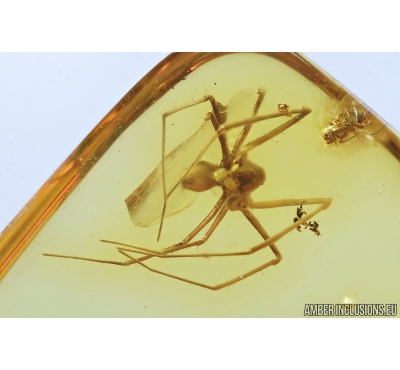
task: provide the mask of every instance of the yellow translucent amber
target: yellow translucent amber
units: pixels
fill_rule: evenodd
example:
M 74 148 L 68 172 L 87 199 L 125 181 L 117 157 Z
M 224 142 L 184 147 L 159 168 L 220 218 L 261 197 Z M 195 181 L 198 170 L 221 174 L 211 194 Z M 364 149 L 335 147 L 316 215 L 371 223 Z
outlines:
M 45 185 L 27 207 L 27 213 L 15 220 L 1 235 L 0 244 L 2 275 L 0 286 L 0 316 L 133 317 L 302 317 L 305 304 L 369 303 L 400 304 L 399 274 L 400 248 L 398 234 L 400 223 L 400 154 L 398 137 L 366 107 L 299 54 L 173 54 L 152 71 L 122 99 Z M 281 261 L 247 277 L 248 272 L 275 259 L 268 245 L 249 255 L 206 256 L 217 253 L 234 254 L 262 244 L 264 240 L 240 210 L 230 208 L 207 242 L 169 254 L 169 258 L 154 256 L 143 261 L 146 266 L 172 276 L 162 275 L 136 263 L 126 266 L 50 256 L 59 255 L 115 262 L 125 262 L 130 258 L 118 251 L 122 243 L 140 248 L 129 253 L 135 260 L 152 253 L 156 254 L 181 241 L 192 232 L 213 208 L 222 193 L 221 185 L 202 192 L 194 192 L 180 185 L 182 171 L 202 160 L 221 168 L 221 145 L 217 138 L 207 147 L 209 139 L 216 135 L 211 121 L 204 120 L 212 109 L 209 101 L 185 108 L 167 117 L 163 136 L 162 113 L 201 99 L 210 94 L 223 106 L 228 146 L 232 148 L 244 124 L 229 128 L 233 122 L 246 122 L 251 130 L 244 144 L 257 140 L 294 118 L 306 106 L 312 111 L 291 126 L 249 151 L 248 158 L 265 172 L 265 181 L 247 197 L 253 202 L 279 201 L 277 206 L 250 210 L 270 236 L 281 235 L 274 243 L 282 255 Z M 161 168 L 147 183 L 143 182 L 161 163 L 163 138 L 165 143 L 165 175 L 167 190 L 179 183 L 175 194 L 169 199 L 159 241 L 157 241 L 164 198 Z M 260 104 L 257 116 L 276 114 L 276 118 L 247 123 L 261 90 L 266 89 L 264 101 Z M 238 191 L 235 185 L 249 174 L 234 172 L 225 180 L 223 187 Z M 313 199 L 328 199 L 326 207 L 303 225 L 299 220 L 317 209 L 321 203 L 311 204 Z M 142 206 L 137 223 L 127 209 L 128 199 Z M 215 292 L 201 285 L 211 287 L 236 278 L 237 281 Z M 200 239 L 211 224 L 192 240 Z M 291 200 L 301 200 L 296 204 L 285 206 Z M 152 188 L 137 191 L 143 184 Z M 145 202 L 138 198 L 143 195 L 150 198 Z

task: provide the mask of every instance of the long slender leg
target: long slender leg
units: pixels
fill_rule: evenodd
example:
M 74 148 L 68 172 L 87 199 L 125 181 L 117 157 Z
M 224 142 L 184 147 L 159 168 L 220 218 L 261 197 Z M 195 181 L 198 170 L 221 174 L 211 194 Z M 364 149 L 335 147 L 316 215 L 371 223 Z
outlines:
M 194 285 L 198 286 L 212 290 L 218 290 L 238 282 L 272 265 L 276 265 L 280 261 L 277 259 L 273 260 L 247 272 L 239 276 L 229 280 L 223 283 L 214 285 L 203 284 L 203 283 L 181 277 L 175 275 L 169 274 L 160 270 L 155 269 L 148 266 L 139 260 L 127 254 L 124 254 L 135 263 L 140 265 L 152 272 L 156 273 L 188 283 Z
M 289 199 L 258 202 L 251 203 L 252 208 L 259 209 L 264 209 L 288 206 L 293 206 L 307 204 L 322 204 L 317 209 L 307 214 L 303 218 L 292 224 L 281 232 L 269 237 L 256 217 L 248 210 L 242 210 L 242 212 L 249 221 L 261 235 L 264 239 L 264 242 L 253 247 L 245 251 L 230 253 L 224 253 L 173 255 L 168 254 L 164 255 L 158 255 L 158 257 L 165 258 L 190 257 L 238 256 L 252 254 L 268 246 L 271 248 L 276 258 L 249 271 L 237 277 L 216 285 L 209 285 L 163 272 L 163 271 L 152 268 L 141 262 L 153 255 L 146 255 L 140 258 L 135 258 L 125 252 L 148 252 L 145 248 L 131 246 L 134 250 L 119 248 L 118 251 L 129 259 L 124 262 L 115 262 L 104 260 L 99 260 L 50 254 L 44 254 L 49 256 L 79 259 L 88 261 L 106 263 L 124 266 L 136 263 L 144 267 L 150 271 L 208 289 L 214 290 L 218 290 L 242 280 L 270 266 L 278 264 L 281 261 L 282 257 L 278 249 L 273 243 L 301 224 L 309 220 L 322 210 L 327 209 L 331 203 L 331 198 L 311 198 L 307 199 Z M 180 246 L 179 250 L 194 245 L 199 245 L 205 242 L 213 232 L 227 213 L 227 208 L 222 208 L 213 224 L 204 237 L 199 241 Z M 114 244 L 129 246 L 125 244 L 116 242 L 110 242 Z
M 108 260 L 94 259 L 81 257 L 77 257 L 68 255 L 55 254 L 47 253 L 43 253 L 43 256 L 55 257 L 64 258 L 81 260 L 86 261 L 111 264 L 122 266 L 124 266 L 127 264 L 124 262 L 112 261 Z
M 282 125 L 277 127 L 276 129 L 272 130 L 268 133 L 250 142 L 244 146 L 240 149 L 240 153 L 243 154 L 247 153 L 251 150 L 261 145 L 276 136 L 290 127 L 302 119 L 312 111 L 307 108 L 303 108 L 303 111 Z M 293 114 L 294 111 L 290 113 Z
M 112 264 L 120 266 L 127 266 L 136 263 L 130 259 L 124 262 L 112 261 L 108 260 L 94 259 L 79 257 L 64 255 L 55 254 L 43 253 L 44 256 L 56 257 L 74 259 L 101 263 Z M 119 252 L 125 256 L 127 255 L 121 250 L 117 250 Z M 140 261 L 145 259 L 143 258 L 145 257 L 141 257 L 137 259 Z
M 150 271 L 172 278 L 195 285 L 212 290 L 218 290 L 230 285 L 234 284 L 246 278 L 255 274 L 272 265 L 276 265 L 281 261 L 282 257 L 279 251 L 273 242 L 270 246 L 272 250 L 276 257 L 276 259 L 272 260 L 253 269 L 241 275 L 229 280 L 219 284 L 214 285 L 210 285 L 206 284 L 196 281 L 188 279 L 164 272 L 160 270 L 152 268 L 124 252 L 120 250 L 120 252 L 137 263 L 144 267 Z M 249 221 L 266 241 L 270 237 L 253 214 L 249 210 L 245 209 L 241 211 Z
M 106 260 L 93 259 L 87 258 L 63 255 L 55 254 L 42 254 L 46 256 L 75 259 L 94 262 L 113 264 L 123 266 L 127 266 L 134 263 L 138 263 L 142 264 L 141 261 L 145 260 L 154 256 L 163 256 L 164 254 L 144 248 L 133 246 L 127 244 L 116 242 L 103 240 L 101 241 L 105 242 L 129 247 L 135 250 L 127 250 L 122 248 L 118 248 L 118 251 L 129 258 L 129 260 L 124 262 L 118 262 Z M 215 216 L 213 216 L 209 219 L 210 214 L 214 213 L 219 212 L 214 222 L 210 228 L 202 239 L 196 242 L 188 244 L 178 244 L 165 249 L 162 253 L 170 253 L 193 246 L 202 244 L 208 240 L 211 235 L 225 216 L 228 210 L 226 207 L 220 209 L 224 203 L 223 201 L 218 207 L 218 202 L 216 206 L 212 212 L 203 220 L 204 226 Z M 151 253 L 144 256 L 140 258 L 136 259 L 128 255 L 125 251 L 142 253 L 147 251 Z M 188 235 L 188 238 L 193 237 L 197 234 L 192 232 L 192 233 Z M 168 274 L 163 273 L 163 274 L 168 276 Z M 223 195 L 220 200 L 224 198 Z
M 201 99 L 170 110 L 162 114 L 162 179 L 163 187 L 164 203 L 162 211 L 160 225 L 157 238 L 157 241 L 159 241 L 164 221 L 167 202 L 169 196 L 166 189 L 165 168 L 166 134 L 166 121 L 167 117 L 182 110 L 186 109 L 205 102 L 210 101 L 214 114 L 208 115 L 207 118 L 210 119 L 216 131 L 223 122 L 224 121 L 221 113 L 219 109 L 226 109 L 221 104 L 217 102 L 213 96 L 207 95 Z M 230 151 L 227 142 L 226 133 L 221 131 L 218 135 L 220 143 L 224 160 L 226 161 L 230 154 Z
M 218 201 L 211 211 L 195 229 L 180 243 L 179 244 L 183 245 L 188 243 L 212 220 L 219 211 L 224 204 L 227 198 L 227 195 L 223 194 Z
M 222 161 L 223 163 L 228 162 L 228 158 L 231 156 L 231 152 L 228 145 L 227 138 L 225 133 L 223 133 L 218 137 L 220 142 L 222 154 Z M 217 131 L 219 127 L 221 124 L 213 112 L 209 112 L 206 116 L 206 120 L 211 120 L 212 123 L 215 130 Z
M 222 133 L 224 133 L 232 129 L 237 127 L 251 125 L 256 122 L 267 120 L 274 118 L 285 116 L 287 112 L 280 112 L 262 116 L 258 116 L 226 125 L 220 125 L 218 129 L 212 137 L 198 154 L 197 156 L 190 166 L 185 170 L 181 176 L 181 179 L 185 178 L 190 171 L 194 166 L 197 163 L 214 141 Z M 311 109 L 307 107 L 302 107 L 301 109 L 293 110 L 291 113 L 296 116 L 257 139 L 249 143 L 240 149 L 240 153 L 244 155 L 249 151 L 278 135 L 302 119 L 311 112 Z M 159 230 L 157 240 L 158 241 L 160 237 L 164 219 L 167 200 L 172 193 L 180 184 L 181 180 L 176 183 L 169 192 L 170 193 L 166 194 L 165 181 L 165 173 L 163 168 L 163 180 L 164 202 Z M 164 151 L 163 152 L 163 166 L 164 164 Z M 163 151 L 165 150 L 163 142 Z
M 253 125 L 249 124 L 244 126 L 236 141 L 236 142 L 232 150 L 232 156 L 234 157 L 236 156 L 239 149 L 240 149 L 248 135 L 251 129 L 252 126 Z M 247 118 L 250 118 L 257 115 L 266 94 L 266 89 L 264 88 L 259 88 L 257 92 L 258 96 L 257 100 L 253 109 L 249 117 Z
M 200 153 L 193 163 L 197 163 L 198 160 L 204 153 L 218 135 L 219 131 L 224 132 L 236 127 L 243 126 L 260 121 L 266 120 L 286 115 L 281 112 L 268 115 L 256 117 L 226 125 L 221 125 L 218 130 Z M 285 130 L 303 118 L 312 111 L 308 108 L 304 107 L 297 110 L 293 110 L 291 114 L 298 114 L 298 116 L 291 119 L 268 133 L 268 139 L 266 135 L 262 136 L 264 142 L 272 138 Z M 105 242 L 130 247 L 139 252 L 140 251 L 145 252 L 149 254 L 146 259 L 152 256 L 157 256 L 162 257 L 169 253 L 192 246 L 197 244 L 176 245 L 168 248 L 162 253 L 148 249 L 129 245 L 124 243 L 115 242 L 104 240 L 101 241 Z M 270 204 L 275 204 L 275 206 L 296 205 L 294 204 L 282 204 L 283 201 L 272 201 Z M 257 207 L 256 203 L 250 207 L 257 208 L 270 208 L 274 206 L 263 206 Z M 307 218 L 303 218 L 301 223 L 305 222 L 313 216 L 312 212 Z M 187 172 L 194 166 L 192 164 L 184 173 L 182 177 L 186 176 Z M 179 181 L 171 190 L 168 197 L 172 192 L 179 184 Z M 284 235 L 286 232 L 274 240 L 275 241 Z M 296 227 L 298 226 L 295 222 L 292 226 Z M 299 205 L 304 200 L 300 200 Z M 207 257 L 212 255 L 202 255 Z M 268 245 L 266 243 L 262 248 Z M 238 254 L 229 254 L 233 256 Z M 259 143 L 256 145 L 260 145 L 263 143 Z M 254 141 L 250 143 L 249 144 L 254 143 Z M 277 204 L 281 202 L 281 205 Z M 247 254 L 247 251 L 243 254 Z M 287 232 L 291 230 L 291 228 Z
M 227 207 L 223 207 L 219 212 L 216 218 L 210 228 L 205 234 L 202 239 L 197 240 L 197 241 L 185 244 L 180 243 L 164 249 L 162 251 L 158 251 L 146 248 L 140 247 L 118 242 L 105 240 L 101 240 L 102 242 L 129 247 L 132 248 L 131 252 L 135 252 L 147 254 L 151 256 L 164 257 L 169 255 L 174 252 L 195 246 L 199 246 L 205 243 L 213 233 L 228 211 Z M 187 256 L 204 256 L 201 254 L 194 254 L 192 255 L 184 255 Z M 179 256 L 178 255 L 170 256 L 174 258 Z
M 253 226 L 260 234 L 264 239 L 264 240 L 268 240 L 270 238 L 269 236 L 256 217 L 247 209 L 242 209 L 244 210 L 241 210 L 244 215 Z M 282 258 L 282 256 L 278 249 L 274 243 L 272 243 L 267 246 L 269 246 L 276 257 L 277 261 L 276 263 L 279 263 Z
M 143 253 L 147 255 L 145 259 L 151 258 L 153 256 L 161 257 L 174 252 L 194 246 L 197 246 L 203 244 L 209 238 L 223 218 L 227 214 L 227 209 L 220 210 L 224 204 L 227 196 L 223 194 L 216 204 L 210 212 L 196 228 L 181 242 L 173 245 L 169 247 L 163 249 L 161 252 L 149 249 L 118 242 L 106 240 L 102 239 L 101 241 L 106 243 L 119 245 L 131 248 L 132 249 L 126 250 L 132 252 Z M 193 243 L 189 243 L 215 216 L 217 214 L 217 218 L 201 240 Z M 196 256 L 195 254 L 192 256 Z
M 204 244 L 210 237 L 220 223 L 226 215 L 228 208 L 224 207 L 219 212 L 216 218 L 211 226 L 207 231 L 202 238 L 194 242 L 185 244 L 181 243 L 176 244 L 170 247 L 163 249 L 161 252 L 145 248 L 137 247 L 133 245 L 107 240 L 101 240 L 104 242 L 128 247 L 131 249 L 118 248 L 119 251 L 133 252 L 138 253 L 142 253 L 146 255 L 144 259 L 141 259 L 142 261 L 151 257 L 155 257 L 168 258 L 168 257 L 175 258 L 180 257 L 180 255 L 171 255 L 171 253 L 176 252 L 182 249 L 186 249 L 194 246 L 198 246 Z M 185 254 L 184 257 L 199 257 L 199 254 Z M 193 238 L 196 234 L 191 233 L 187 236 Z
M 186 177 L 186 176 L 193 167 L 199 160 L 214 141 L 218 137 L 223 133 L 237 127 L 250 125 L 257 122 L 274 118 L 285 116 L 287 112 L 281 112 L 260 116 L 253 117 L 242 121 L 236 122 L 226 125 L 220 125 L 213 136 L 199 153 L 196 158 L 189 167 L 185 170 L 181 176 L 181 179 Z M 257 139 L 247 144 L 240 149 L 240 153 L 244 155 L 249 151 L 253 149 L 278 135 L 301 120 L 311 112 L 311 108 L 303 107 L 304 108 L 294 110 L 290 113 L 298 115 Z M 163 181 L 164 203 L 163 209 L 161 215 L 160 227 L 158 231 L 157 241 L 160 240 L 161 231 L 163 226 L 166 206 L 167 206 L 167 200 L 172 193 L 179 185 L 180 181 L 177 182 L 167 195 L 165 183 L 165 167 L 164 163 L 165 153 L 165 120 L 163 114 L 163 148 L 162 175 Z M 175 113 L 179 108 L 169 111 Z
M 269 245 L 276 257 L 276 259 L 272 260 L 253 269 L 239 276 L 216 285 L 210 285 L 199 282 L 174 275 L 166 273 L 160 270 L 152 268 L 135 258 L 120 250 L 120 252 L 136 262 L 150 271 L 172 278 L 208 289 L 214 290 L 218 290 L 236 283 L 265 269 L 270 266 L 278 264 L 281 260 L 282 256 L 273 241 L 277 240 L 288 232 L 292 230 L 303 222 L 308 220 L 320 211 L 329 207 L 331 200 L 330 198 L 325 198 L 311 199 L 296 199 L 259 202 L 253 202 L 254 208 L 269 208 L 307 204 L 322 204 L 319 208 L 306 216 L 302 219 L 293 224 L 293 226 L 285 229 L 283 233 L 279 233 L 269 238 L 269 236 L 255 216 L 247 209 L 242 210 L 242 212 L 249 221 L 261 235 L 266 240 L 262 243 L 240 254 L 236 253 L 220 254 L 210 254 L 196 255 L 206 257 L 215 256 L 228 256 L 236 255 L 251 254 Z M 193 256 L 191 255 L 186 255 L 186 257 Z M 166 257 L 173 257 L 171 256 L 163 256 Z
M 187 243 L 197 235 L 215 216 L 219 212 L 221 208 L 224 204 L 227 197 L 226 195 L 222 195 L 218 201 L 209 213 L 191 233 L 181 242 L 164 249 L 164 253 L 171 253 L 179 250 L 188 248 Z M 118 248 L 117 250 L 122 253 L 121 251 L 125 251 L 141 253 L 145 255 L 137 259 L 143 261 L 158 255 L 153 251 L 149 254 L 145 253 L 140 247 L 124 243 L 117 242 L 106 240 L 101 239 L 100 241 L 105 243 L 118 245 L 130 248 L 131 249 Z M 56 254 L 45 253 L 42 255 L 46 256 L 75 259 L 93 262 L 105 263 L 126 266 L 136 262 L 132 261 L 129 263 L 116 261 L 104 260 L 73 256 Z M 214 231 L 217 224 L 213 229 Z
M 198 154 L 190 166 L 185 170 L 181 176 L 181 179 L 185 178 L 192 168 L 196 165 L 207 150 L 216 139 L 221 132 L 226 132 L 232 129 L 254 123 L 268 120 L 279 117 L 286 116 L 286 112 L 278 112 L 267 115 L 258 116 L 225 125 L 221 125 L 219 128 Z M 256 147 L 278 135 L 302 119 L 311 112 L 310 108 L 305 107 L 291 111 L 292 115 L 298 115 L 262 136 L 263 142 L 259 143 L 255 143 L 257 140 L 245 145 L 246 148 L 250 144 L 254 143 L 252 148 L 248 148 L 248 151 Z M 171 195 L 180 184 L 181 180 L 175 184 L 167 194 L 167 198 Z M 243 148 L 242 146 L 241 153 Z
M 308 221 L 321 211 L 327 209 L 332 202 L 332 198 L 309 198 L 307 199 L 288 199 L 276 201 L 250 202 L 249 207 L 255 209 L 263 209 L 297 205 L 306 204 L 320 204 L 320 207 L 309 213 L 280 232 L 271 237 L 266 241 L 252 248 L 255 251 L 265 247 L 267 245 L 275 242 L 288 233 L 302 224 Z
M 263 237 L 265 241 L 255 246 L 243 251 L 232 252 L 187 254 L 171 255 L 170 253 L 179 250 L 175 248 L 170 250 L 166 249 L 162 252 L 155 251 L 118 242 L 106 241 L 110 243 L 128 247 L 133 249 L 126 251 L 143 253 L 163 258 L 208 257 L 242 256 L 252 254 L 268 246 L 270 246 L 275 255 L 279 258 L 280 254 L 274 243 L 288 233 L 304 223 L 308 221 L 321 211 L 327 209 L 331 203 L 331 198 L 307 198 L 305 199 L 288 199 L 257 202 L 252 202 L 248 207 L 255 209 L 265 209 L 292 206 L 319 204 L 321 206 L 309 213 L 296 222 L 285 228 L 280 232 L 271 236 L 267 234 L 255 216 L 249 212 L 243 213 L 246 217 Z M 180 249 L 203 244 L 215 229 L 225 215 L 225 213 L 218 222 L 217 218 L 211 227 L 203 238 L 199 240 L 180 247 Z M 220 217 L 221 212 L 217 217 Z
M 199 155 L 199 159 L 215 139 L 224 133 L 236 127 L 250 125 L 256 122 L 286 115 L 283 113 L 276 113 L 264 116 L 256 117 L 226 125 L 220 125 L 218 129 L 208 143 L 203 149 Z M 293 114 L 299 114 L 299 116 L 292 119 L 283 124 L 261 137 L 264 142 L 259 142 L 253 141 L 253 147 L 260 145 L 282 132 L 300 120 L 306 115 L 311 112 L 309 108 L 303 108 L 298 110 L 292 111 Z M 236 253 L 214 254 L 197 254 L 196 257 L 202 256 L 204 257 L 222 255 L 238 255 L 249 254 L 273 244 L 273 242 L 277 240 L 291 230 L 298 226 L 295 222 L 291 227 L 285 229 L 284 231 L 269 238 L 263 243 L 254 247 L 247 251 Z M 217 218 L 208 232 L 206 237 L 196 242 L 176 247 L 168 253 L 195 245 L 199 245 L 205 242 L 215 229 L 226 213 L 228 209 L 221 210 Z M 281 260 L 277 259 L 270 262 L 250 271 L 243 276 L 247 277 L 262 269 L 277 263 Z M 152 255 L 146 255 L 138 259 L 129 256 L 120 249 L 119 252 L 128 257 L 134 263 L 138 263 L 145 259 L 150 258 Z M 326 209 L 329 205 L 331 200 L 329 198 L 329 204 L 325 207 L 321 206 L 317 210 L 303 218 L 299 223 L 305 222 L 322 209 Z M 68 256 L 64 257 L 100 262 L 111 263 L 119 265 L 127 265 L 128 263 L 105 261 L 90 259 L 79 258 Z M 271 202 L 258 202 L 254 208 L 271 208 Z M 219 286 L 220 287 L 226 286 L 242 279 L 243 275 L 241 277 L 233 279 Z M 291 204 L 282 204 L 289 200 L 275 201 L 276 206 L 293 205 L 293 199 Z M 141 250 L 147 253 L 152 251 L 133 246 L 133 252 Z M 188 172 L 197 161 L 195 160 L 192 166 L 187 169 Z M 169 194 L 176 188 L 178 184 L 171 190 Z M 304 199 L 299 204 L 305 204 Z M 166 255 L 160 255 L 160 257 L 166 257 Z M 113 243 L 123 245 L 123 243 Z M 314 200 L 308 200 L 311 202 Z M 216 287 L 210 288 L 215 289 Z M 141 262 L 140 264 L 144 266 Z

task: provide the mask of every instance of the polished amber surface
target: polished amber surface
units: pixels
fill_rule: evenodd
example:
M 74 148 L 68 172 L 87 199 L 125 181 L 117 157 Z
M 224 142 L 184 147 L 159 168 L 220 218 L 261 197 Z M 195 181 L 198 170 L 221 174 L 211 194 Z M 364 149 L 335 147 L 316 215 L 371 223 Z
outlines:
M 22 316 L 223 317 L 227 316 L 302 317 L 305 303 L 400 303 L 399 275 L 400 175 L 398 138 L 368 109 L 298 55 L 231 54 L 196 56 L 173 69 L 171 59 L 114 108 L 85 144 L 78 148 L 53 178 L 52 203 L 40 210 L 30 207 L 31 228 L 25 228 L 19 241 L 21 255 L 0 282 L 0 316 Z M 198 243 L 214 221 L 203 228 L 198 225 L 214 209 L 221 219 L 206 242 Z M 164 216 L 163 172 L 167 193 L 177 185 L 168 198 Z M 250 130 L 243 143 L 237 143 L 243 128 Z M 222 115 L 214 124 L 208 112 Z M 12 255 L 12 248 L 3 243 L 3 251 Z M 194 231 L 199 233 L 190 240 L 184 239 Z M 3 242 L 13 239 L 3 232 Z M 172 113 L 166 116 L 163 132 L 163 112 Z

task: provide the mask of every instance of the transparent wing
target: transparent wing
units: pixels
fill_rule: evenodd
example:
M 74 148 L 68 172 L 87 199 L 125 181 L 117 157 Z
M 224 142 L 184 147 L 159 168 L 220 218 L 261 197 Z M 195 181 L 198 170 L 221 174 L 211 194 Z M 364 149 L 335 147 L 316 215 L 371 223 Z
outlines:
M 162 180 L 162 167 L 160 163 L 156 168 L 133 193 L 128 196 L 125 200 L 132 222 L 137 226 L 146 227 L 159 223 L 161 219 L 162 210 L 164 202 Z M 179 145 L 166 156 L 165 161 L 166 184 L 167 192 L 179 181 L 183 172 L 193 161 L 197 154 L 197 150 L 203 147 L 214 132 L 214 130 L 210 121 L 205 121 L 195 133 L 185 141 Z M 196 198 L 197 193 L 189 190 L 181 185 L 172 193 L 168 199 L 165 217 L 171 216 L 184 210 L 190 206 Z
M 232 97 L 226 105 L 226 119 L 224 124 L 228 124 L 244 120 L 250 117 L 258 97 L 257 90 L 253 89 L 246 89 L 238 92 Z M 221 148 L 217 139 L 204 154 L 203 159 L 219 166 L 222 157 Z M 226 132 L 227 139 L 229 148 L 232 149 L 243 127 L 238 127 Z
M 133 193 L 128 196 L 125 200 L 132 222 L 137 226 L 146 227 L 151 226 L 160 222 L 164 201 L 162 183 L 162 168 L 160 163 L 156 168 Z M 196 157 L 199 150 L 204 147 L 207 142 L 214 133 L 214 131 L 211 121 L 205 121 L 195 133 L 185 141 L 179 145 L 166 156 L 165 161 L 166 183 L 167 193 L 178 182 L 184 170 L 191 165 Z M 227 105 L 226 113 L 227 115 L 226 123 L 230 123 L 242 120 L 248 118 L 251 113 L 257 97 L 257 92 L 253 89 L 249 89 L 241 91 L 234 95 Z M 189 190 L 181 185 L 172 193 L 168 199 L 165 218 L 183 211 L 187 208 L 195 201 L 197 193 Z M 206 160 L 219 166 L 222 157 L 220 144 L 216 139 L 201 159 Z M 227 133 L 229 146 L 232 148 L 242 127 L 239 127 Z
M 256 89 L 245 89 L 247 90 L 242 90 L 235 94 L 230 100 L 227 105 L 227 118 L 225 123 L 227 124 L 247 119 L 249 118 L 252 112 L 258 96 Z M 240 132 L 242 131 L 243 127 L 238 127 L 234 129 L 227 132 L 229 146 L 232 148 L 233 147 Z

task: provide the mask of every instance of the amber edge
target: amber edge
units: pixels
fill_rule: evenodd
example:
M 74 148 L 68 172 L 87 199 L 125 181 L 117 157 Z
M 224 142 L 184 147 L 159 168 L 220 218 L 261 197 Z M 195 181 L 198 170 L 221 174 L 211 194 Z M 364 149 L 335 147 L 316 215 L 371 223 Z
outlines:
M 400 133 L 385 120 L 380 116 L 364 102 L 345 87 L 332 76 L 307 58 L 299 53 L 293 53 L 303 59 L 304 62 L 316 69 L 319 69 L 324 77 L 319 76 L 318 80 L 315 81 L 320 88 L 333 98 L 340 99 L 347 94 L 352 97 L 362 105 L 366 107 L 369 111 L 376 119 L 384 124 L 384 128 L 376 138 L 399 162 L 400 160 Z M 326 87 L 325 85 L 328 80 L 330 80 Z M 332 84 L 336 86 L 336 88 L 332 88 Z M 327 80 L 324 80 L 326 76 Z
M 172 53 L 155 67 L 134 86 L 95 127 L 38 191 L 0 234 L 0 280 L 4 277 L 29 244 L 58 208 L 117 138 L 145 111 L 177 83 L 204 62 L 219 56 L 219 54 L 201 53 Z
M 228 53 L 172 53 L 155 67 L 132 88 L 98 124 L 62 164 L 0 234 L 0 280 L 4 277 L 29 244 L 58 208 L 117 138 L 144 112 L 181 80 L 204 63 Z M 332 77 L 299 53 L 261 53 L 279 60 L 297 71 L 318 86 L 332 98 L 339 99 L 347 93 L 354 96 Z M 384 120 L 375 115 L 381 121 L 386 124 L 383 143 L 388 150 L 400 161 L 400 140 Z

